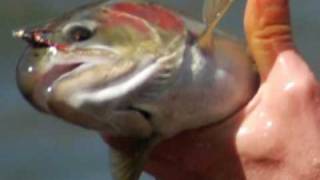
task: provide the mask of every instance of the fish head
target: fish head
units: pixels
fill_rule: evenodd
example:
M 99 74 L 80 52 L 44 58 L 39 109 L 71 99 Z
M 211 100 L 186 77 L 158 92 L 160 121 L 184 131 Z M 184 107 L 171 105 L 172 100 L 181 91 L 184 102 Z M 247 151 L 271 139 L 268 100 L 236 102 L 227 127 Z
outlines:
M 69 122 L 88 128 L 107 132 L 113 135 L 146 137 L 152 135 L 152 126 L 148 120 L 147 114 L 134 108 L 134 104 L 140 97 L 140 90 L 153 85 L 163 74 L 167 79 L 174 75 L 180 65 L 187 35 L 183 20 L 173 12 L 158 5 L 148 3 L 126 2 L 100 2 L 79 8 L 51 21 L 43 26 L 29 29 L 25 29 L 14 32 L 14 36 L 25 40 L 28 44 L 17 66 L 17 80 L 19 89 L 29 102 L 40 111 L 60 117 Z

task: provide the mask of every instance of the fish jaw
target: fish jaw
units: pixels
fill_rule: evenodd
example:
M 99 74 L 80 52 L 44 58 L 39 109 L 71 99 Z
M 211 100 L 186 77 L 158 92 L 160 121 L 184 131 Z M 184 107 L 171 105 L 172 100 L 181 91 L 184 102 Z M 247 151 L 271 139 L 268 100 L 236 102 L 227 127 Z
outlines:
M 78 67 L 81 63 L 72 63 L 64 65 L 52 65 L 45 64 L 45 57 L 50 57 L 56 54 L 57 49 L 53 48 L 37 48 L 27 47 L 17 66 L 17 83 L 19 88 L 21 92 L 28 101 L 34 106 L 41 111 L 50 113 L 49 107 L 48 109 L 46 102 L 52 90 L 52 84 L 59 76 L 72 70 Z
M 159 64 L 152 61 L 138 68 L 133 64 L 130 65 L 130 71 L 127 69 L 107 66 L 106 64 L 102 64 L 96 66 L 84 73 L 82 77 L 80 76 L 72 80 L 61 83 L 55 85 L 56 89 L 52 97 L 49 101 L 50 106 L 54 113 L 56 115 L 75 124 L 94 129 L 103 132 L 107 132 L 113 136 L 136 137 L 148 137 L 152 134 L 153 130 L 148 118 L 143 113 L 138 110 L 134 109 L 131 101 L 135 98 L 134 94 L 146 81 L 150 80 L 159 68 Z M 87 83 L 87 80 L 95 78 L 99 84 L 95 87 L 91 83 Z M 90 117 L 91 122 L 78 117 L 84 114 Z M 71 89 L 78 84 L 84 84 L 84 86 L 72 91 Z M 108 75 L 111 79 L 107 79 Z M 69 109 L 67 113 L 65 109 Z M 96 72 L 102 72 L 100 74 Z
M 139 64 L 134 61 L 120 61 L 116 58 L 108 60 L 107 55 L 97 56 L 74 55 L 75 52 L 69 54 L 58 50 L 54 53 L 50 53 L 50 49 L 27 48 L 17 68 L 17 80 L 19 88 L 29 102 L 40 111 L 60 117 L 69 122 L 88 128 L 110 133 L 115 136 L 149 137 L 152 132 L 152 128 L 148 120 L 144 114 L 131 107 L 130 101 L 127 101 L 126 97 L 132 98 L 129 94 L 133 92 L 152 77 L 159 71 L 161 63 L 156 61 L 151 55 L 141 59 Z
M 54 88 L 54 84 L 59 81 L 65 76 L 72 73 L 89 66 L 89 64 L 93 64 L 93 63 L 80 58 L 72 57 L 73 58 L 65 62 L 64 58 L 66 55 L 55 47 L 41 48 L 36 48 L 28 46 L 25 51 L 22 57 L 21 57 L 17 66 L 17 75 L 16 73 L 18 87 L 27 100 L 38 109 L 45 112 L 51 112 L 46 103 L 46 102 L 52 94 Z

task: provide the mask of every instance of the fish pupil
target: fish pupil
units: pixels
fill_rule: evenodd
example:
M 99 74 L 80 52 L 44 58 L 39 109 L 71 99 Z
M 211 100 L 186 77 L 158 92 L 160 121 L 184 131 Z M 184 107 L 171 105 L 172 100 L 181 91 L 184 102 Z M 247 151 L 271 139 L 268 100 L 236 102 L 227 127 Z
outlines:
M 79 26 L 75 26 L 71 28 L 69 32 L 69 36 L 72 41 L 79 42 L 85 41 L 89 39 L 93 36 L 93 34 L 92 30 L 91 30 L 86 27 L 81 26 L 77 25 Z

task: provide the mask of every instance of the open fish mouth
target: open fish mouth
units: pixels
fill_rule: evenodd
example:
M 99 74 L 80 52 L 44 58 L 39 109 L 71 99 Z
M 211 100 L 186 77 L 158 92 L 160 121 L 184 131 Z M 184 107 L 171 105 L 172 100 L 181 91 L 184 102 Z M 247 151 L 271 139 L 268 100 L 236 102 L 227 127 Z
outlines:
M 85 66 L 85 62 L 75 62 L 62 64 L 58 64 L 52 65 L 49 70 L 43 70 L 40 64 L 42 62 L 36 57 L 41 55 L 36 52 L 32 52 L 35 50 L 28 47 L 24 55 L 21 59 L 17 67 L 17 80 L 18 86 L 20 90 L 26 99 L 34 106 L 39 110 L 45 112 L 49 113 L 50 111 L 47 105 L 48 96 L 49 97 L 53 90 L 53 84 L 60 79 L 76 71 L 81 67 Z M 34 56 L 29 57 L 30 53 Z M 48 51 L 43 49 L 42 51 Z M 27 58 L 30 61 L 26 61 Z
M 144 85 L 159 69 L 159 64 L 154 59 L 146 58 L 144 63 L 138 65 L 133 63 L 125 68 L 120 68 L 114 63 L 113 59 L 101 59 L 99 57 L 88 59 L 81 56 L 71 56 L 63 61 L 57 60 L 54 64 L 41 66 L 43 59 L 48 60 L 47 53 L 48 49 L 29 48 L 19 63 L 17 70 L 17 77 L 19 89 L 33 106 L 40 111 L 49 114 L 53 114 L 60 117 L 64 117 L 67 114 L 64 112 L 72 109 L 83 116 L 74 116 L 69 118 L 74 122 L 87 128 L 102 131 L 108 130 L 112 134 L 125 136 L 132 135 L 144 137 L 148 137 L 153 131 L 151 123 L 151 113 L 145 110 L 123 101 L 123 97 L 125 97 Z M 94 114 L 96 114 L 103 114 L 101 119 Z M 36 50 L 39 54 L 38 57 L 34 54 Z M 106 66 L 111 68 L 105 71 Z M 56 58 L 61 58 L 58 54 Z M 102 79 L 106 80 L 101 83 Z
M 47 101 L 49 97 L 53 90 L 55 82 L 59 81 L 61 79 L 69 74 L 70 74 L 76 71 L 82 67 L 83 67 L 84 63 L 77 62 L 77 63 L 64 64 L 60 64 L 56 65 L 50 69 L 47 73 L 44 74 L 42 78 L 40 78 L 38 83 L 35 88 L 33 94 L 33 98 L 35 102 L 35 105 L 43 111 L 47 113 L 51 111 L 47 105 Z
M 88 128 L 104 132 L 106 131 L 115 136 L 127 136 L 148 137 L 153 133 L 152 120 L 152 113 L 136 105 L 131 101 L 139 90 L 144 87 L 145 83 L 149 81 L 159 69 L 158 63 L 151 60 L 143 65 L 135 66 L 119 71 L 110 78 L 107 83 L 99 84 L 92 83 L 89 87 L 80 79 L 87 79 L 86 73 L 91 73 L 97 68 L 110 65 L 103 63 L 96 64 L 88 62 L 68 64 L 56 65 L 43 76 L 43 80 L 39 82 L 39 87 L 34 90 L 34 99 L 35 103 L 40 105 L 44 112 L 54 114 L 63 117 L 65 116 L 64 109 L 60 109 L 56 104 L 63 104 L 79 113 L 83 114 L 90 123 L 79 123 Z M 78 87 L 82 87 L 70 91 L 70 84 L 75 83 L 71 81 L 78 81 Z M 95 74 L 96 80 L 102 76 Z M 82 76 L 84 78 L 72 79 L 76 77 Z M 75 118 L 74 122 L 78 122 Z M 107 76 L 102 77 L 107 78 Z
M 45 113 L 54 114 L 49 101 L 59 99 L 63 97 L 63 102 L 76 109 L 80 109 L 82 105 L 91 104 L 96 104 L 113 103 L 113 101 L 125 96 L 140 87 L 158 72 L 160 64 L 150 57 L 144 59 L 144 63 L 139 64 L 123 62 L 125 67 L 119 68 L 122 65 L 121 62 L 113 59 L 107 59 L 98 56 L 94 57 L 86 57 L 79 55 L 66 56 L 67 59 L 60 60 L 64 55 L 53 56 L 52 63 L 50 64 L 50 57 L 48 57 L 48 52 L 50 48 L 27 48 L 17 67 L 17 81 L 20 90 L 29 102 L 37 109 Z M 136 110 L 136 108 L 128 106 L 127 110 L 139 112 L 142 116 L 147 117 L 147 113 L 141 110 Z M 104 70 L 109 67 L 109 70 Z

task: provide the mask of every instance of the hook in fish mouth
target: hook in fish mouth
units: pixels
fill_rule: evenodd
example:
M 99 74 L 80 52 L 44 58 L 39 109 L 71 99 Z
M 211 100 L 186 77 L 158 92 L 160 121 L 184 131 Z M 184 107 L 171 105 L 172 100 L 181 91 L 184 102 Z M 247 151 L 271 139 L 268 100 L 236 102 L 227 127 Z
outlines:
M 18 38 L 24 40 L 30 45 L 34 48 L 45 48 L 50 47 L 55 45 L 51 42 L 51 41 L 47 39 L 47 34 L 50 33 L 46 30 L 37 30 L 29 31 L 22 29 L 21 29 L 17 31 L 13 31 L 12 35 L 14 36 L 12 37 Z

